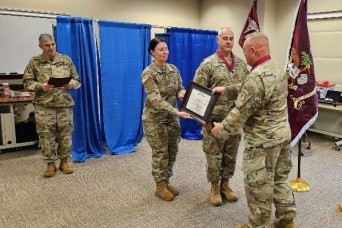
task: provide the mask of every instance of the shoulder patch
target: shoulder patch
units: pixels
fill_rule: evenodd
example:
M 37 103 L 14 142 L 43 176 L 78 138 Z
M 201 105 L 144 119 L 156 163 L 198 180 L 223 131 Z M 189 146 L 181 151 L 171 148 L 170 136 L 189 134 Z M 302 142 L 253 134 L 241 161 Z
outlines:
M 146 83 L 144 82 L 148 79 L 148 75 L 144 75 L 142 78 L 142 83 Z

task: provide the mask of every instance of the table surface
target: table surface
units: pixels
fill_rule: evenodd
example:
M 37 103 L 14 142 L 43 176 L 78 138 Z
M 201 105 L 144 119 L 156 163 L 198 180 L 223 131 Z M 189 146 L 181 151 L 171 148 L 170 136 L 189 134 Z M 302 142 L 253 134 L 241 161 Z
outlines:
M 342 111 L 342 107 L 341 103 L 330 104 L 322 103 L 318 103 L 318 107 L 328 109 L 340 111 Z
M 29 92 L 30 96 L 21 96 L 11 97 L 7 95 L 1 95 L 0 98 L 0 103 L 11 103 L 26 102 L 30 102 L 34 100 L 35 96 L 35 94 L 31 92 Z

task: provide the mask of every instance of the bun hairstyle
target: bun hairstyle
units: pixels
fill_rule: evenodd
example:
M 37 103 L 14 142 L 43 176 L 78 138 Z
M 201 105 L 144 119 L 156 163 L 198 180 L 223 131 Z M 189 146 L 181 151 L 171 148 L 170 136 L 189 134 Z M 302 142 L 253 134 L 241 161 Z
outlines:
M 165 42 L 165 40 L 161 38 L 157 37 L 155 38 L 153 38 L 150 42 L 148 49 L 148 52 L 151 56 L 151 51 L 153 51 L 158 44 L 162 42 L 166 43 Z

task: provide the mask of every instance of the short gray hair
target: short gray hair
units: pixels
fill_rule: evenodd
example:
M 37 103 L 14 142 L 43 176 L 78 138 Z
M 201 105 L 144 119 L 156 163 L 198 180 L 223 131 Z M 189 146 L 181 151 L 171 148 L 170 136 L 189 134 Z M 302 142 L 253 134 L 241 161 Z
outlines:
M 261 47 L 269 49 L 269 42 L 268 38 L 264 33 L 260 32 L 254 32 L 252 33 L 247 35 L 246 38 L 246 39 L 250 39 L 256 47 Z
M 43 33 L 45 34 L 41 34 L 39 37 L 39 44 L 45 43 L 46 42 L 50 40 L 54 40 L 53 41 L 55 40 L 53 36 L 47 33 Z
M 218 29 L 218 33 L 217 37 L 220 37 L 223 30 L 229 30 L 233 32 L 232 28 L 228 27 L 221 27 Z

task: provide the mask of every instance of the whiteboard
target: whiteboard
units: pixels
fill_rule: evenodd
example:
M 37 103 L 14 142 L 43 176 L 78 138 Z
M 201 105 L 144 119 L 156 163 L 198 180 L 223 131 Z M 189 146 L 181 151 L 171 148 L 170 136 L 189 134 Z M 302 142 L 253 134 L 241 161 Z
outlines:
M 21 74 L 23 73 L 28 62 L 31 57 L 41 54 L 42 52 L 38 45 L 39 44 L 38 39 L 39 35 L 43 33 L 48 33 L 53 34 L 53 27 L 56 23 L 56 19 L 38 18 L 20 16 L 4 15 L 0 15 L 0 73 L 7 73 L 7 74 L 15 72 Z

